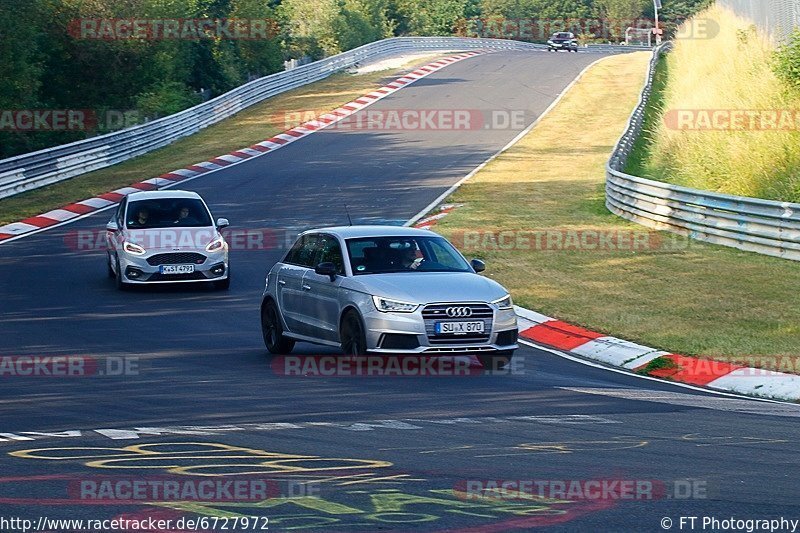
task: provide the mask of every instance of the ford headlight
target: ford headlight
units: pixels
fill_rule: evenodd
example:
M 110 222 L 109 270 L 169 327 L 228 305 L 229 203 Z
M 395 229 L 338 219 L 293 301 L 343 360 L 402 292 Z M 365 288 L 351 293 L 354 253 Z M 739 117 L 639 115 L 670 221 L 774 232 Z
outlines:
M 123 245 L 123 250 L 128 253 L 139 256 L 145 254 L 146 250 L 142 247 L 134 243 L 127 241 L 125 241 Z
M 513 304 L 512 299 L 510 294 L 491 302 L 493 304 L 497 306 L 501 310 L 508 310 L 513 308 Z
M 419 306 L 419 304 L 414 304 L 385 298 L 378 296 L 372 296 L 374 304 L 377 310 L 383 312 L 393 312 L 410 313 L 416 310 Z
M 223 237 L 219 235 L 209 243 L 206 247 L 206 252 L 212 252 L 219 251 L 225 248 L 227 244 Z

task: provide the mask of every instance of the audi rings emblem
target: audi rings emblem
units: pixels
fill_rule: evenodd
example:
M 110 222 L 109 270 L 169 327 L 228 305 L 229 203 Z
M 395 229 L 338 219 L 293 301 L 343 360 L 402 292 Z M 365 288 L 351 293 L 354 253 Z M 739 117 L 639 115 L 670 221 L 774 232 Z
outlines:
M 470 317 L 472 314 L 472 309 L 469 307 L 449 307 L 446 309 L 446 313 L 450 318 L 465 317 Z

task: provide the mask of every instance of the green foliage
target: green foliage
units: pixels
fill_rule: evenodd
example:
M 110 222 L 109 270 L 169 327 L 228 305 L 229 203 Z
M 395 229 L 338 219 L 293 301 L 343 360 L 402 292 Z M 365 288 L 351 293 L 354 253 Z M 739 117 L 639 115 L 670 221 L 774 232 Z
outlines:
M 390 35 L 390 25 L 386 16 L 386 3 L 378 1 L 368 2 L 364 0 L 345 0 L 339 14 L 334 23 L 334 31 L 340 49 L 344 51 L 378 40 Z
M 147 92 L 142 93 L 135 98 L 137 108 L 145 117 L 158 117 L 176 113 L 187 108 L 197 104 L 201 101 L 199 95 L 191 91 L 183 84 L 173 81 L 167 81 L 160 83 Z
M 800 90 L 800 29 L 796 29 L 787 43 L 783 45 L 775 52 L 773 63 L 773 69 L 778 77 L 790 87 L 796 90 Z
M 307 55 L 315 59 L 320 58 L 322 54 L 331 55 L 341 52 L 334 27 L 340 14 L 340 9 L 337 0 L 315 0 L 311 2 L 304 0 L 284 0 L 280 7 L 287 24 L 289 46 L 299 55 Z
M 197 103 L 197 93 L 216 96 L 252 79 L 283 70 L 283 59 L 307 57 L 317 59 L 394 35 L 465 35 L 471 17 L 564 19 L 598 17 L 603 10 L 619 14 L 638 6 L 641 0 L 0 0 L 0 72 L 0 109 L 81 109 L 122 111 L 140 107 L 139 115 L 171 113 Z M 191 19 L 222 18 L 264 21 L 269 31 L 255 39 L 84 39 L 75 29 L 82 19 Z M 96 132 L 0 132 L 0 158 L 77 140 Z M 712 0 L 671 0 L 665 5 L 664 14 L 685 10 L 688 14 Z M 787 55 L 776 63 L 788 74 L 795 68 Z
M 566 18 L 586 18 L 592 16 L 594 10 L 592 0 L 482 0 L 482 12 L 483 16 L 495 15 L 513 19 L 520 18 L 549 19 Z
M 391 0 L 387 10 L 388 15 L 394 26 L 396 35 L 419 35 L 426 36 L 451 35 L 463 26 L 464 19 L 469 16 L 474 16 L 478 14 L 478 8 L 476 3 L 470 0 Z

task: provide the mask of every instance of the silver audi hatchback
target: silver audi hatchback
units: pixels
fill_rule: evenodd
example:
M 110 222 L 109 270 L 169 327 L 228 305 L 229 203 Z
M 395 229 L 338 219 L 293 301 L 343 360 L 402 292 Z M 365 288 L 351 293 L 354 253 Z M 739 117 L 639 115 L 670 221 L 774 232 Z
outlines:
M 267 276 L 261 307 L 262 332 L 267 349 L 273 354 L 289 354 L 297 340 L 339 347 L 347 354 L 360 355 L 369 353 L 441 355 L 446 354 L 475 354 L 486 368 L 503 368 L 517 347 L 517 321 L 509 292 L 498 283 L 477 273 L 485 269 L 480 260 L 467 261 L 445 238 L 429 230 L 390 226 L 350 226 L 317 229 L 302 233 L 283 259 L 274 265 Z

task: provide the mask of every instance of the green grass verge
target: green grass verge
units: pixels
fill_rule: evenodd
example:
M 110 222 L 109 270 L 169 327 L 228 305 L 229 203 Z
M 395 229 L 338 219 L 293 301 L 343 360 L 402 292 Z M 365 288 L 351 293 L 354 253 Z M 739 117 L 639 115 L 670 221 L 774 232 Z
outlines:
M 662 62 L 644 133 L 628 161 L 627 172 L 654 179 L 694 188 L 737 195 L 800 203 L 800 134 L 795 119 L 800 103 L 800 93 L 778 78 L 773 69 L 775 45 L 748 21 L 719 6 L 715 6 L 697 15 L 701 21 L 715 21 L 719 31 L 702 40 L 695 35 L 676 38 L 674 49 Z
M 687 240 L 672 235 L 651 231 L 610 214 L 604 207 L 604 165 L 636 102 L 646 73 L 649 53 L 612 56 L 593 67 L 548 116 L 517 144 L 485 167 L 446 201 L 465 204 L 443 219 L 435 229 L 452 239 L 466 254 L 487 260 L 487 274 L 509 288 L 516 303 L 575 324 L 667 351 L 749 364 L 751 356 L 763 356 L 758 366 L 791 371 L 785 360 L 800 355 L 800 301 L 796 296 L 800 273 L 796 263 Z M 580 236 L 590 236 L 591 232 L 622 236 L 619 249 L 598 249 L 580 244 Z M 634 237 L 647 246 L 624 246 Z
M 626 173 L 637 176 L 643 176 L 649 171 L 645 163 L 649 158 L 651 148 L 656 141 L 664 107 L 665 90 L 669 76 L 669 65 L 666 55 L 661 55 L 657 63 L 653 78 L 651 93 L 645 108 L 642 132 L 636 139 L 632 148 L 624 169 Z
M 646 365 L 642 368 L 639 369 L 635 372 L 641 375 L 650 375 L 654 371 L 659 370 L 672 369 L 676 369 L 680 367 L 673 361 L 665 357 L 660 357 L 651 361 Z
M 230 118 L 158 150 L 131 160 L 46 187 L 0 200 L 0 225 L 12 222 L 144 180 L 257 143 L 298 124 L 297 122 L 287 124 L 287 114 L 290 121 L 306 112 L 322 114 L 378 88 L 414 65 L 426 64 L 441 56 L 441 53 L 433 53 L 428 56 L 418 56 L 398 69 L 385 70 L 356 75 L 345 73 L 335 74 L 325 79 L 276 96 L 243 111 Z M 314 118 L 308 115 L 303 121 Z

